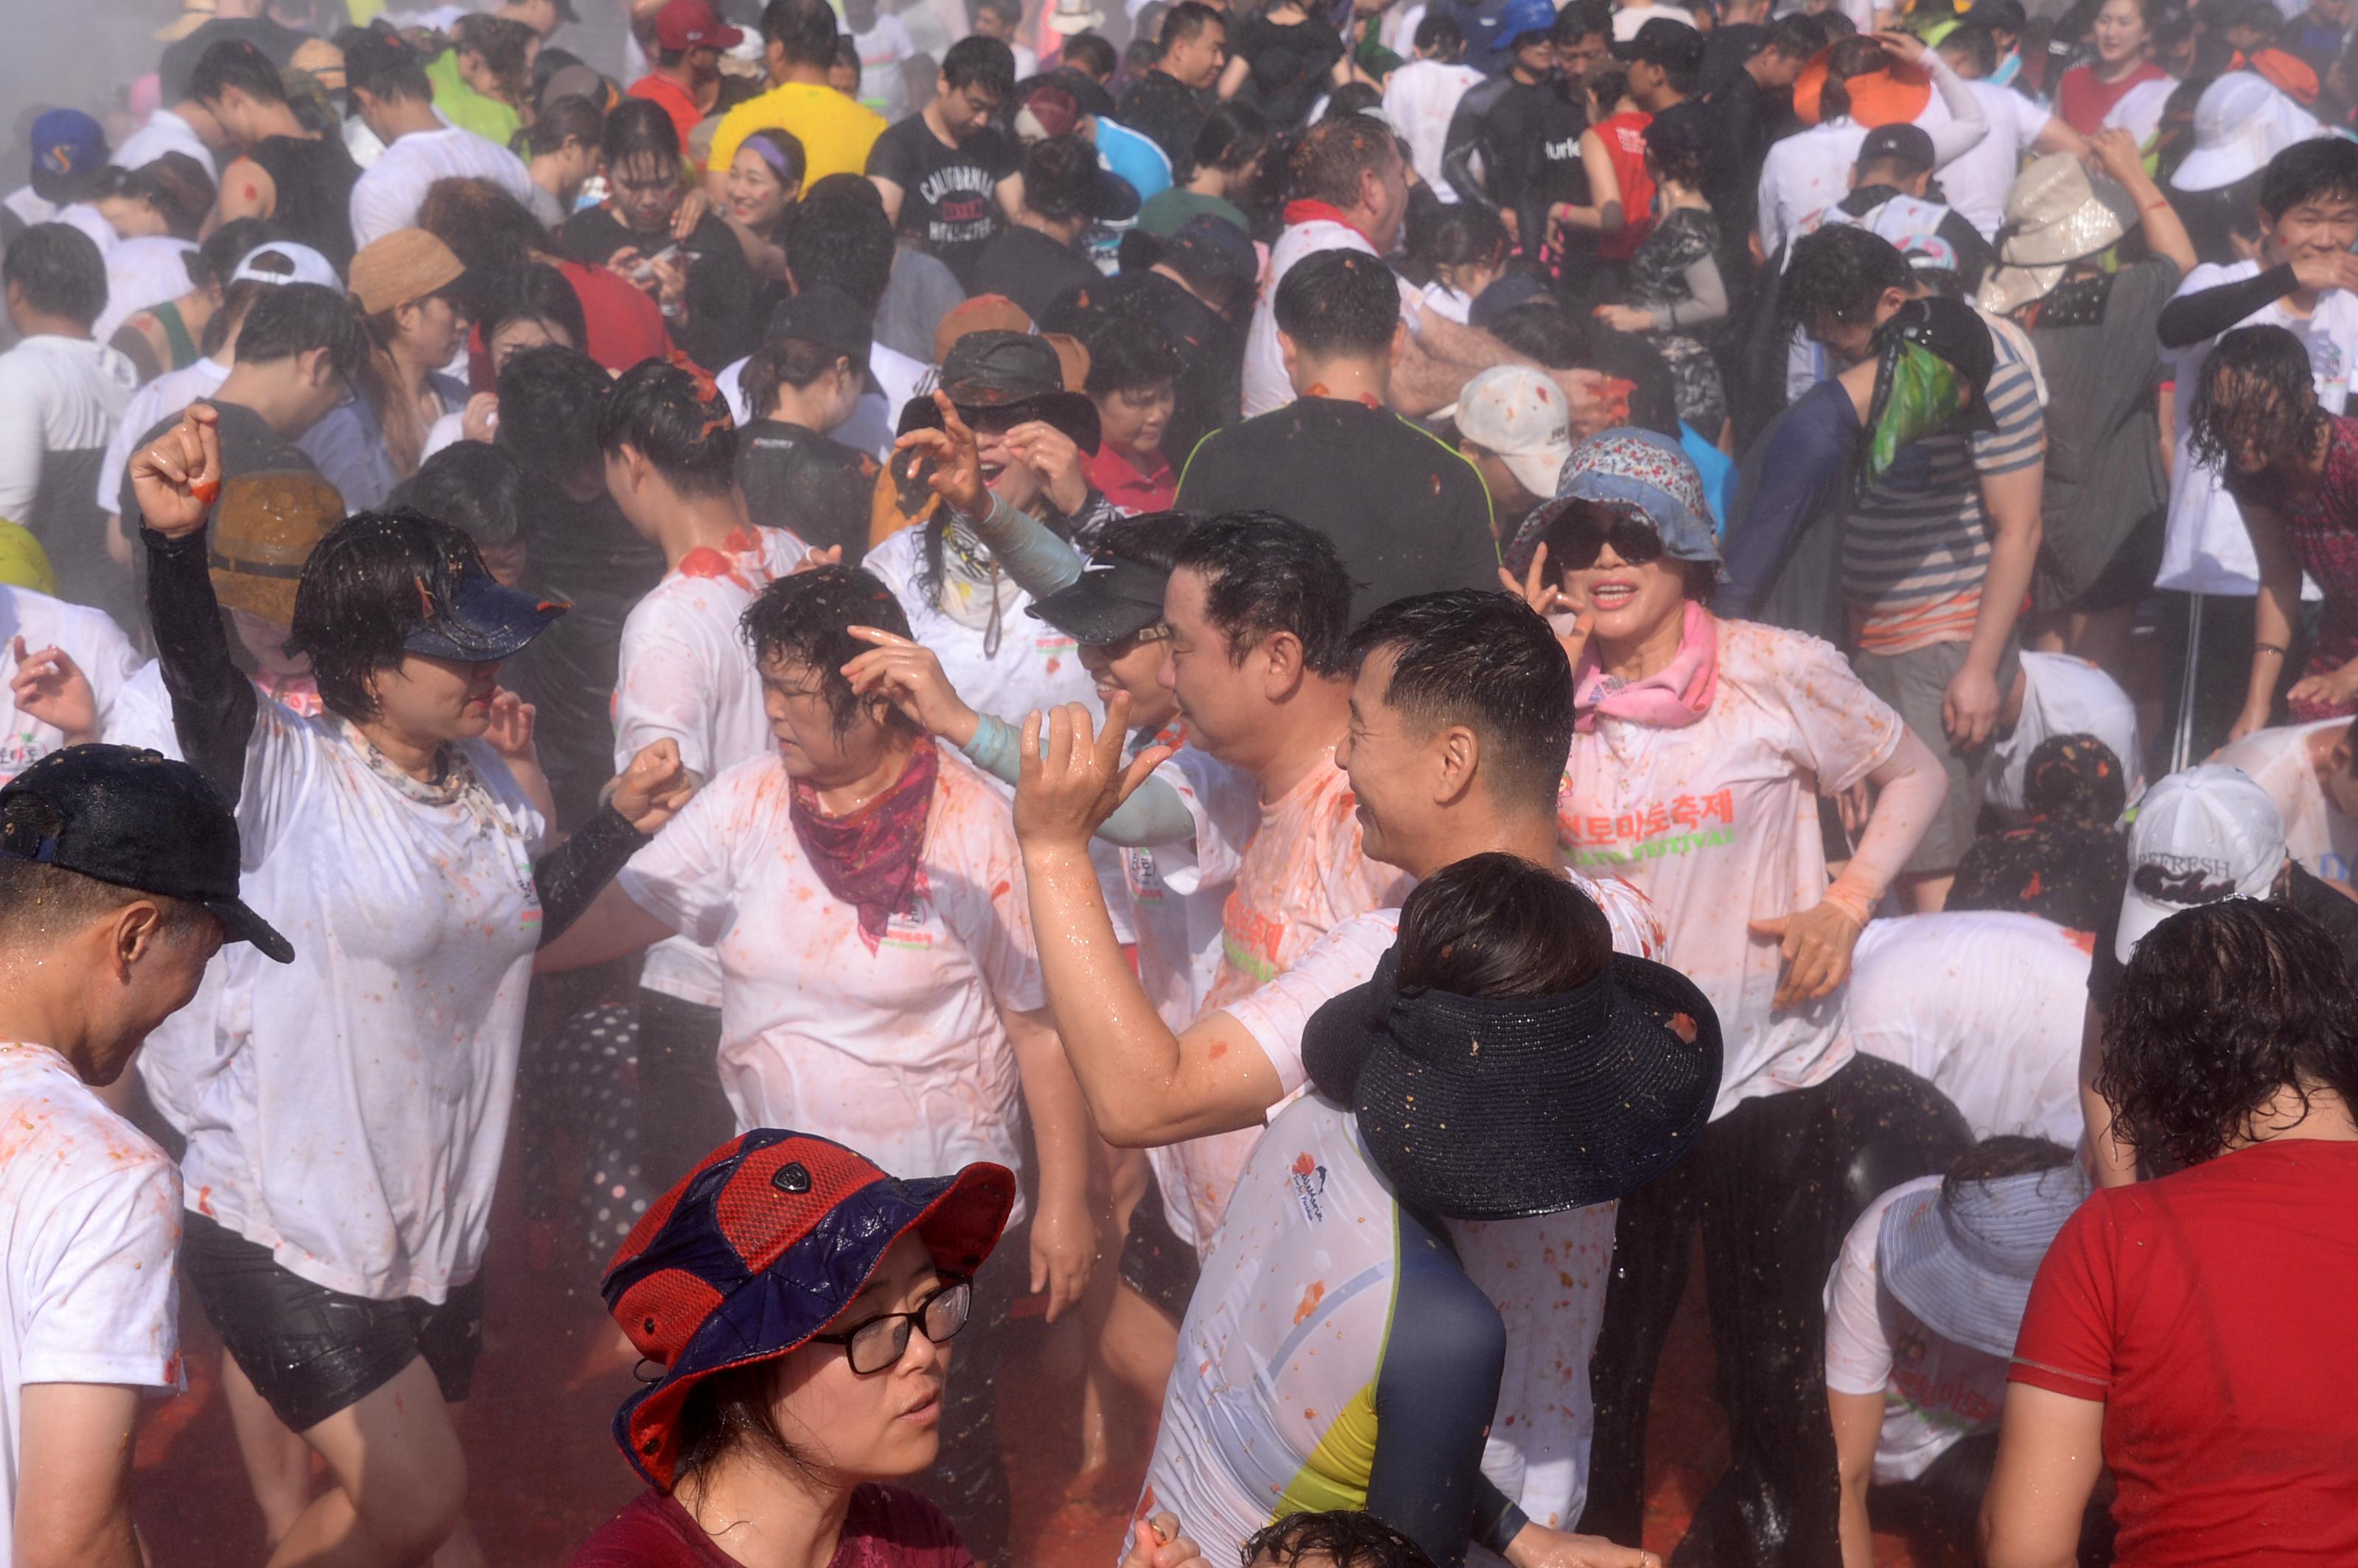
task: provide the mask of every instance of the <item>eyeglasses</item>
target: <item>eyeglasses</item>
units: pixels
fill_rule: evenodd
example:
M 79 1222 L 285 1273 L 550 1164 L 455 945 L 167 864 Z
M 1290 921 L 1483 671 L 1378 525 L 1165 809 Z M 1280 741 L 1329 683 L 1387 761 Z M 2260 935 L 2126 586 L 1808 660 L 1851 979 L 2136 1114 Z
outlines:
M 1581 507 L 1563 518 L 1552 532 L 1550 566 L 1560 571 L 1585 570 L 1595 566 L 1604 546 L 1609 543 L 1619 561 L 1634 567 L 1646 565 L 1661 557 L 1665 549 L 1660 534 L 1645 520 L 1613 512 Z
M 842 1345 L 852 1370 L 862 1377 L 881 1373 L 895 1366 L 906 1350 L 913 1329 L 921 1330 L 933 1344 L 947 1343 L 968 1324 L 972 1303 L 972 1281 L 962 1277 L 946 1276 L 943 1283 L 909 1312 L 878 1314 L 841 1333 L 812 1335 L 814 1342 Z

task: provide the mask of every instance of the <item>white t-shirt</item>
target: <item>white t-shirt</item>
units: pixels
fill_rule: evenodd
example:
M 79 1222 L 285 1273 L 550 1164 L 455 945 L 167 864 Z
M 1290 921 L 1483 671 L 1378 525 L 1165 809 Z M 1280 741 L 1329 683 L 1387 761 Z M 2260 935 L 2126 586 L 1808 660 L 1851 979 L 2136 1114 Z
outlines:
M 28 589 L 0 584 L 0 784 L 4 784 L 43 757 L 63 747 L 63 732 L 16 710 L 9 693 L 18 665 L 14 641 L 21 637 L 29 656 L 55 645 L 69 654 L 87 676 L 96 702 L 102 734 L 106 734 L 116 698 L 139 667 L 139 661 L 129 642 L 109 615 L 100 610 L 55 599 Z
M 1455 204 L 1460 198 L 1442 172 L 1442 160 L 1449 124 L 1460 100 L 1472 86 L 1485 79 L 1475 68 L 1429 59 L 1414 59 L 1396 70 L 1386 81 L 1382 104 L 1386 117 L 1410 146 L 1412 165 L 1424 184 L 1442 202 Z
M 92 325 L 93 337 L 100 342 L 110 342 L 125 319 L 141 311 L 149 310 L 190 292 L 194 287 L 184 258 L 199 251 L 194 243 L 167 235 L 124 239 L 106 254 L 108 296 L 106 308 Z
M 789 817 L 793 784 L 774 752 L 740 763 L 710 782 L 618 876 L 618 886 L 643 909 L 717 952 L 724 978 L 719 1073 L 741 1130 L 763 1126 L 796 1128 L 846 1143 L 898 1177 L 943 1175 L 978 1160 L 1022 1168 L 1020 1076 L 1001 1011 L 1033 1011 L 1045 1006 L 1012 819 L 1005 801 L 966 760 L 944 747 L 919 859 L 924 886 L 914 914 L 893 914 L 872 951 L 859 930 L 856 910 L 833 895 L 806 856 Z
M 2310 760 L 2310 742 L 2315 736 L 2336 737 L 2349 730 L 2352 721 L 2347 717 L 2259 730 L 2223 749 L 2214 761 L 2244 771 L 2266 791 L 2282 816 L 2288 854 L 2315 876 L 2350 883 L 2358 862 L 2358 822 L 2342 814 L 2326 796 Z
M 2155 138 L 2169 99 L 2180 84 L 2174 77 L 2140 82 L 2127 91 L 2103 117 L 2102 125 L 2127 132 L 2142 149 Z
M 683 766 L 705 780 L 773 748 L 760 676 L 738 627 L 741 613 L 771 581 L 788 573 L 809 553 L 803 541 L 785 529 L 756 527 L 751 538 L 733 532 L 722 547 L 693 550 L 632 609 L 622 632 L 613 711 L 617 775 L 643 747 L 667 737 L 677 744 Z M 676 936 L 650 948 L 640 979 L 644 988 L 709 1008 L 722 1005 L 722 979 L 719 961 L 708 948 Z
M 1867 130 L 1847 118 L 1826 121 L 1772 144 L 1765 157 L 1758 179 L 1757 222 L 1763 256 L 1775 258 L 1779 248 L 1803 232 L 1804 221 L 1841 200 L 1850 189 L 1850 177 Z
M 428 132 L 413 132 L 396 138 L 354 184 L 349 200 L 349 214 L 356 250 L 398 230 L 416 226 L 417 214 L 432 183 L 449 178 L 474 178 L 491 180 L 525 205 L 531 203 L 534 187 L 524 163 L 514 154 L 475 133 L 453 125 Z
M 197 1097 L 183 1167 L 191 1206 L 273 1253 L 281 1267 L 330 1289 L 378 1301 L 415 1296 L 437 1303 L 480 1271 L 513 1099 L 526 990 L 543 914 L 531 873 L 546 826 L 495 752 L 481 741 L 459 745 L 481 784 L 449 798 L 371 761 L 342 719 L 304 717 L 265 700 L 248 744 L 238 810 L 247 900 L 288 937 L 297 957 L 283 967 L 242 946 L 230 948 L 220 1011 L 223 1061 Z
M 133 445 L 150 429 L 168 416 L 183 412 L 192 403 L 212 396 L 226 380 L 232 367 L 210 358 L 201 358 L 187 367 L 165 373 L 138 388 L 131 395 L 105 447 L 96 499 L 102 513 L 112 515 L 117 512 Z
M 109 161 L 113 166 L 134 170 L 157 160 L 168 152 L 178 152 L 197 161 L 210 177 L 218 180 L 219 172 L 213 152 L 206 146 L 189 122 L 166 107 L 156 108 L 143 125 L 115 148 Z
M 1850 1231 L 1825 1285 L 1827 1385 L 1836 1392 L 1885 1397 L 1884 1418 L 1872 1470 L 1875 1482 L 1889 1484 L 1915 1479 L 1962 1436 L 1996 1430 L 2005 1400 L 2008 1362 L 1942 1338 L 1930 1331 L 1881 1285 L 1877 1246 L 1885 1214 L 1900 1197 L 1939 1189 L 1942 1178 L 1931 1175 L 1902 1184 L 1875 1199 Z
M 0 1154 L 0 1564 L 7 1563 L 22 1464 L 21 1395 L 27 1383 L 73 1383 L 178 1390 L 182 1382 L 178 1340 L 177 1258 L 181 1208 L 179 1175 L 163 1151 L 104 1105 L 58 1053 L 42 1044 L 0 1044 L 0 1122 L 9 1132 Z
M 1984 802 L 2008 813 L 2023 813 L 2026 775 L 2030 755 L 2041 742 L 2053 736 L 2089 732 L 2104 742 L 2122 763 L 2126 798 L 2133 806 L 2146 786 L 2135 703 L 2111 676 L 2096 665 L 2071 655 L 2024 651 L 2019 656 L 2026 687 L 2020 715 L 2013 730 L 1993 739 L 1993 766 L 1985 788 Z
M 1937 1086 L 1963 1112 L 1976 1138 L 2021 1133 L 2074 1145 L 2083 1127 L 2076 1079 L 2092 957 L 2088 941 L 2041 917 L 2020 913 L 1974 911 L 1875 919 L 1856 945 L 1848 991 L 1849 1033 L 1856 1050 L 1900 1065 Z
M 0 203 L 29 227 L 55 220 L 59 210 L 58 205 L 38 195 L 29 184 L 9 193 Z
M 900 16 L 878 11 L 872 27 L 866 33 L 849 33 L 858 51 L 862 69 L 860 98 L 890 121 L 897 122 L 912 113 L 901 63 L 914 58 L 918 51 Z
M 2201 367 L 2216 339 L 2161 351 L 2176 383 L 2173 461 L 2164 555 L 2156 583 L 2158 588 L 2251 598 L 2257 590 L 2256 559 L 2237 503 L 2224 492 L 2216 470 L 2198 464 L 2190 452 L 2191 420 Z M 2283 298 L 2271 302 L 2237 325 L 2276 325 L 2294 332 L 2308 351 L 2320 406 L 2336 416 L 2345 411 L 2352 371 L 2358 362 L 2358 295 L 2334 289 L 2320 296 L 2312 316 L 2294 315 Z M 2257 260 L 2197 266 L 2179 287 L 2180 297 L 2257 276 L 2264 268 Z M 2304 578 L 2304 599 L 2316 599 L 2319 591 Z
M 1646 22 L 1658 18 L 1670 20 L 1693 27 L 1693 14 L 1683 6 L 1660 5 L 1626 5 L 1616 8 L 1613 17 L 1613 38 L 1616 42 L 1628 42 L 1634 39 Z
M 136 373 L 127 357 L 98 341 L 49 335 L 28 337 L 0 356 L 0 516 L 23 524 L 31 521 L 31 506 L 41 486 L 44 460 L 50 453 L 103 451 L 113 438 L 136 384 Z
M 1988 135 L 1942 168 L 1938 178 L 1949 205 L 1993 243 L 2003 220 L 2006 195 L 2021 167 L 2051 118 L 2049 110 L 2006 87 L 1977 79 L 1966 83 L 1988 124 Z
M 1249 419 L 1295 401 L 1294 390 L 1285 373 L 1273 315 L 1274 296 L 1286 272 L 1304 256 L 1329 249 L 1351 249 L 1376 255 L 1373 244 L 1357 228 L 1325 218 L 1286 226 L 1271 247 L 1249 329 L 1242 380 L 1242 414 Z M 1397 278 L 1403 321 L 1414 331 L 1418 323 L 1420 289 L 1404 278 Z
M 1852 1058 L 1841 993 L 1779 1011 L 1770 1006 L 1783 968 L 1779 942 L 1752 935 L 1748 922 L 1799 913 L 1821 903 L 1828 885 L 1816 795 L 1847 791 L 1893 755 L 1905 730 L 1899 716 L 1862 684 L 1832 645 L 1793 632 L 1740 621 L 1718 621 L 1718 687 L 1708 712 L 1685 728 L 1658 728 L 1604 715 L 1574 739 L 1558 809 L 1563 852 L 1576 869 L 1621 874 L 1650 897 L 1668 931 L 1666 958 L 1706 993 L 1719 1015 L 1725 1054 L 1714 1119 L 1749 1098 L 1821 1084 Z

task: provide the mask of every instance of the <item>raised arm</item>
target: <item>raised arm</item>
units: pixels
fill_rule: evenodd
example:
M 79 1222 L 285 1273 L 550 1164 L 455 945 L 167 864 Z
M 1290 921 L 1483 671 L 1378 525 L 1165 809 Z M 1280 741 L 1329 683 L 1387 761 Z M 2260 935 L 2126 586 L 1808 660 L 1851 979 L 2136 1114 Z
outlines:
M 242 793 L 246 751 L 259 711 L 259 697 L 231 655 L 208 566 L 205 523 L 222 480 L 216 413 L 209 405 L 192 405 L 178 427 L 132 455 L 129 470 L 134 495 L 144 520 L 142 537 L 148 557 L 147 607 L 182 754 L 233 807 Z
M 1911 34 L 1895 29 L 1877 32 L 1876 38 L 1888 54 L 1925 70 L 1952 119 L 1939 127 L 1927 127 L 1933 146 L 1936 168 L 1944 166 L 1980 143 L 1990 133 L 1986 117 L 1969 86 L 1940 54 Z

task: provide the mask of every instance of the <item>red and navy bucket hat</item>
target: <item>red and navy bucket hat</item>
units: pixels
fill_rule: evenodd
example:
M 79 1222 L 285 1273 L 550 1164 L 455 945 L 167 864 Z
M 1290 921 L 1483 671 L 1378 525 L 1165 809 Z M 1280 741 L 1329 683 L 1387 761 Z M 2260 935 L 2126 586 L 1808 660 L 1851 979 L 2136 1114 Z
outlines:
M 757 1128 L 713 1152 L 643 1217 L 626 1238 L 600 1283 L 603 1300 L 642 1357 L 664 1374 L 627 1400 L 615 1417 L 614 1436 L 633 1465 L 652 1486 L 668 1493 L 676 1478 L 678 1414 L 698 1382 L 718 1372 L 785 1356 L 817 1334 L 860 1293 L 891 1246 L 904 1234 L 916 1231 L 943 1271 L 971 1277 L 996 1246 L 1012 1208 L 1016 1179 L 1005 1166 L 978 1162 L 949 1176 L 899 1181 L 840 1143 L 790 1130 Z

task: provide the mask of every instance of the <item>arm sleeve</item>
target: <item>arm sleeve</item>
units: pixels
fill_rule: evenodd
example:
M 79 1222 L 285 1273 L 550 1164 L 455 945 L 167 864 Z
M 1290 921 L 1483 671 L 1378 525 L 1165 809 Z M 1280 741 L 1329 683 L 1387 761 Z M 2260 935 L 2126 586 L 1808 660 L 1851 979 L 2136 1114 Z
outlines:
M 1933 143 L 1936 168 L 1944 166 L 1980 143 L 1990 132 L 1983 109 L 1968 85 L 1937 52 L 1927 51 L 1923 61 L 1941 100 L 1952 117 L 1951 122 L 1937 128 L 1926 127 Z
M 1748 619 L 1781 568 L 1795 538 L 1836 493 L 1859 423 L 1847 394 L 1836 382 L 1823 384 L 1767 427 L 1743 469 L 1737 501 L 1724 546 L 1727 582 L 1718 598 L 1728 619 Z M 1778 453 L 1778 461 L 1765 460 L 1769 451 Z
M 1483 1447 L 1504 1374 L 1505 1330 L 1496 1309 L 1467 1279 L 1448 1247 L 1404 1209 L 1400 1210 L 1400 1289 L 1374 1390 L 1378 1424 L 1366 1510 L 1416 1541 L 1437 1568 L 1459 1568 L 1476 1528 L 1487 1534 L 1497 1519 L 1477 1520 Z
M 2166 349 L 2180 349 L 2215 337 L 2299 287 L 2291 263 L 2285 263 L 2247 279 L 2180 295 L 2163 308 L 2157 328 L 2160 343 Z
M 1824 1288 L 1826 1385 L 1833 1391 L 1855 1395 L 1879 1395 L 1885 1390 L 1892 1371 L 1892 1354 L 1880 1315 L 1877 1265 L 1877 1243 L 1884 1217 L 1898 1191 L 1920 1191 L 1925 1183 L 1911 1183 L 1870 1205 L 1853 1226 L 1836 1259 Z
M 1016 510 L 994 495 L 989 514 L 970 527 L 1010 577 L 1036 600 L 1077 580 L 1083 569 L 1083 559 L 1072 545 L 1031 516 Z
M 171 697 L 174 723 L 182 753 L 233 808 L 241 796 L 248 747 L 259 709 L 259 697 L 232 659 L 208 567 L 206 531 L 172 538 L 143 526 L 139 534 L 148 555 L 147 607 L 164 683 Z
M 727 931 L 734 916 L 737 835 L 753 839 L 757 853 L 763 829 L 741 792 L 732 785 L 739 773 L 733 769 L 702 789 L 615 876 L 622 892 L 651 916 L 702 945 L 714 946 Z
M 353 185 L 348 203 L 348 212 L 355 250 L 362 249 L 374 241 L 405 226 L 406 216 L 385 188 L 387 180 L 370 180 L 364 177 Z
M 544 911 L 540 946 L 555 941 L 585 911 L 635 852 L 650 842 L 610 805 L 601 806 L 584 826 L 534 865 L 534 883 Z
M 1487 83 L 1476 86 L 1464 95 L 1454 112 L 1445 134 L 1442 162 L 1443 174 L 1462 200 L 1494 212 L 1498 211 L 1498 205 L 1471 165 L 1473 157 L 1480 149 L 1487 105 L 1497 94 Z
M 905 145 L 900 138 L 887 135 L 879 137 L 870 147 L 863 170 L 870 177 L 883 178 L 902 187 L 904 191 L 915 183 L 915 175 Z
M 1096 838 L 1124 848 L 1144 848 L 1185 841 L 1194 837 L 1194 818 L 1172 784 L 1162 777 L 1160 768 L 1098 828 Z M 977 767 L 1011 787 L 1020 782 L 1020 729 L 993 715 L 979 712 L 976 733 L 961 750 Z
M 1728 315 L 1728 299 L 1716 258 L 1707 253 L 1688 265 L 1682 276 L 1691 298 L 1668 305 L 1662 311 L 1663 325 L 1672 330 L 1684 330 L 1714 324 Z
M 647 612 L 652 607 L 643 600 L 624 625 L 618 662 L 620 678 L 614 694 L 615 768 L 618 774 L 644 746 L 668 737 L 677 745 L 683 767 L 704 781 L 715 772 L 709 741 L 714 672 L 690 643 Z

